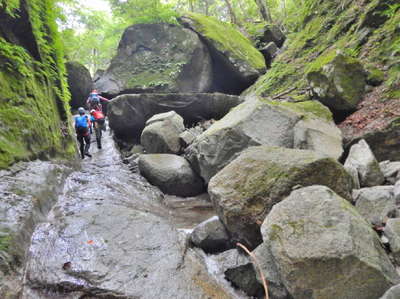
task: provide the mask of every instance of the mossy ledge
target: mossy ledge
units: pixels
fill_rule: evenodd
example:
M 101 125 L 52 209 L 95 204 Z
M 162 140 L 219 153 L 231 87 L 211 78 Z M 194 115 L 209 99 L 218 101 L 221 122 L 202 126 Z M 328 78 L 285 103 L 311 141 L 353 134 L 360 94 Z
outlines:
M 377 0 L 346 1 L 340 0 L 325 1 L 321 0 L 310 0 L 307 15 L 296 31 L 288 34 L 286 49 L 274 61 L 270 70 L 243 94 L 257 94 L 266 97 L 273 97 L 283 92 L 293 90 L 286 96 L 296 99 L 304 94 L 308 87 L 306 75 L 316 69 L 332 60 L 338 50 L 347 56 L 357 58 L 364 66 L 369 65 L 385 72 L 379 74 L 380 79 L 386 79 L 383 83 L 386 87 L 385 97 L 390 98 L 398 98 L 400 91 L 400 77 L 398 56 L 400 52 L 400 37 L 398 24 L 400 23 L 400 7 L 395 5 L 396 1 L 392 0 L 383 1 Z
M 62 45 L 58 35 L 54 13 L 53 0 L 43 0 L 7 1 L 1 0 L 0 5 L 0 58 L 0 169 L 5 168 L 18 161 L 23 160 L 57 158 L 69 158 L 73 156 L 75 151 L 71 127 L 69 123 L 70 116 L 68 103 L 70 98 L 65 73 Z

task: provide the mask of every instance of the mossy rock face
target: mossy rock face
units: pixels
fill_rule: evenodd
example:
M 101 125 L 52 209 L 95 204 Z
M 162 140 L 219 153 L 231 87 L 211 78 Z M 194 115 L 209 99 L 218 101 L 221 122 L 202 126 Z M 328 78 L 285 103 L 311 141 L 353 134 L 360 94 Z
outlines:
M 206 92 L 211 89 L 212 75 L 211 59 L 208 50 L 195 33 L 188 29 L 176 25 L 166 24 L 137 24 L 127 28 L 124 33 L 120 42 L 117 56 L 112 59 L 110 66 L 95 83 L 95 87 L 102 93 L 113 96 L 126 93 L 173 92 Z
M 353 57 L 359 60 L 363 66 L 371 64 L 385 70 L 386 80 L 382 83 L 385 87 L 384 93 L 392 99 L 398 98 L 400 86 L 395 82 L 399 82 L 398 58 L 400 38 L 398 26 L 400 18 L 398 11 L 388 9 L 391 4 L 394 8 L 397 0 L 347 1 L 334 0 L 330 1 L 312 0 L 307 2 L 307 8 L 303 10 L 297 26 L 292 32 L 288 33 L 284 51 L 275 58 L 270 70 L 244 93 L 249 94 L 255 94 L 265 96 L 273 96 L 286 91 L 293 90 L 287 95 L 295 99 L 308 88 L 307 73 L 314 69 L 309 66 L 315 66 L 315 62 L 322 62 L 333 55 L 339 50 L 347 56 Z
M 254 47 L 250 40 L 243 35 L 231 24 L 219 21 L 215 18 L 193 13 L 189 13 L 180 18 L 180 23 L 199 34 L 206 43 L 211 53 L 213 59 L 214 79 L 214 89 L 226 93 L 239 93 L 251 85 L 259 76 L 265 72 L 266 66 L 263 55 Z
M 351 200 L 352 179 L 347 173 L 342 165 L 333 159 L 314 151 L 265 146 L 257 146 L 248 149 L 219 172 L 210 180 L 208 190 L 220 218 L 230 233 L 236 240 L 244 242 L 253 248 L 262 242 L 258 223 L 262 222 L 274 205 L 284 199 L 292 190 L 296 186 L 307 186 L 317 184 L 328 186 L 347 199 Z
M 68 77 L 68 82 L 69 88 L 71 95 L 71 99 L 70 104 L 72 108 L 85 107 L 86 105 L 86 100 L 93 86 L 93 82 L 89 70 L 85 66 L 77 62 L 67 62 L 66 66 Z
M 71 157 L 75 154 L 75 145 L 72 138 L 72 132 L 69 122 L 70 115 L 68 102 L 70 97 L 65 76 L 65 70 L 61 46 L 56 27 L 52 1 L 31 0 L 22 2 L 10 17 L 7 4 L 0 9 L 0 132 L 0 168 L 5 168 L 17 161 L 35 158 L 48 158 L 56 156 Z
M 314 65 L 317 61 L 310 67 L 314 69 L 307 74 L 307 78 L 315 97 L 328 107 L 335 111 L 350 111 L 356 109 L 364 94 L 366 83 L 366 75 L 362 66 L 358 60 L 341 54 L 330 57 L 328 56 L 327 61 L 322 61 L 322 65 Z
M 325 186 L 309 186 L 292 192 L 288 197 L 274 207 L 263 223 L 261 229 L 264 243 L 255 250 L 258 260 L 273 260 L 278 272 L 278 276 L 293 298 L 331 299 L 336 298 L 356 298 L 369 299 L 380 298 L 388 288 L 399 282 L 399 276 L 383 248 L 376 233 L 350 203 Z M 262 272 L 266 275 L 269 270 L 263 267 Z
M 321 152 L 335 159 L 339 158 L 342 153 L 342 139 L 340 130 L 334 125 L 330 110 L 317 101 L 310 101 L 297 103 L 272 101 L 249 95 L 243 103 L 233 109 L 223 118 L 215 123 L 195 140 L 186 150 L 186 156 L 205 181 L 209 181 L 217 172 L 234 159 L 236 155 L 248 147 L 256 145 L 264 145 L 277 146 L 289 148 L 310 149 Z

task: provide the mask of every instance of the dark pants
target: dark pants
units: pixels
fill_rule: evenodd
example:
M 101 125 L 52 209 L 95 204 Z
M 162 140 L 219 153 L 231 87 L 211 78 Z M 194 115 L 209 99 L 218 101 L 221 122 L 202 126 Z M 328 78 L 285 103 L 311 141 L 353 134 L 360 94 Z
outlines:
M 82 159 L 84 158 L 85 154 L 85 153 L 89 153 L 90 143 L 91 141 L 90 134 L 88 134 L 85 136 L 78 134 L 77 137 L 78 141 L 80 145 L 80 151 Z

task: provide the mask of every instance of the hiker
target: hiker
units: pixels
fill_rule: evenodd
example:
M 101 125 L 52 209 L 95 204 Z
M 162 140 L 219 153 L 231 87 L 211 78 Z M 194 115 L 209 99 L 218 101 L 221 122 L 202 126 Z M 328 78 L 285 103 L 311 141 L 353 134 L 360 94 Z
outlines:
M 98 111 L 102 111 L 102 108 L 101 101 L 108 102 L 110 100 L 99 95 L 97 90 L 94 89 L 89 95 L 89 96 L 86 103 L 87 105 L 88 110 L 92 110 L 93 109 Z
M 80 150 L 82 160 L 83 158 L 84 160 L 85 156 L 92 157 L 89 153 L 90 144 L 91 140 L 90 136 L 91 132 L 91 122 L 89 116 L 85 114 L 85 109 L 81 106 L 78 110 L 79 116 L 76 116 L 74 120 L 75 122 L 75 128 L 77 136 L 78 141 L 80 145 Z
M 102 147 L 101 143 L 102 131 L 104 131 L 106 130 L 105 123 L 105 118 L 104 114 L 100 111 L 92 109 L 90 112 L 91 116 L 91 122 L 92 122 L 95 133 L 97 144 L 98 149 L 101 149 Z

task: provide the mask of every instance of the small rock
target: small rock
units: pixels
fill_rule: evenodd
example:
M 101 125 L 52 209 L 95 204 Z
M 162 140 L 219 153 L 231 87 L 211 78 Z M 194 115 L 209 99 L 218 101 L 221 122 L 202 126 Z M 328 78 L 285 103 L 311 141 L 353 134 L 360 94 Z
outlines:
M 393 194 L 393 186 L 376 186 L 374 187 L 364 188 L 357 190 L 353 190 L 353 197 L 355 202 L 355 206 L 359 213 L 371 224 L 380 226 L 384 224 L 387 218 L 393 214 L 397 215 L 395 200 Z
M 400 284 L 395 286 L 394 286 L 389 289 L 380 299 L 399 299 L 400 297 Z
M 386 224 L 384 231 L 384 235 L 388 238 L 390 246 L 391 251 L 395 260 L 398 265 L 400 265 L 400 218 L 396 218 L 392 219 L 389 219 Z
M 254 268 L 248 256 L 241 253 L 236 249 L 232 249 L 214 256 L 209 256 L 216 264 L 218 268 L 218 273 L 224 274 L 226 279 L 231 282 L 233 286 L 241 290 L 242 290 L 250 296 L 254 296 L 257 298 L 262 298 L 263 290 L 262 285 L 258 282 Z
M 400 173 L 400 162 L 392 162 L 388 160 L 387 160 L 379 163 L 380 168 L 387 182 L 388 182 L 394 185 L 397 180 L 397 178 Z
M 353 145 L 350 149 L 350 151 L 344 165 L 346 167 L 352 167 L 356 169 L 359 175 L 361 187 L 369 187 L 381 185 L 384 181 L 384 175 L 383 175 L 378 162 L 375 157 L 365 140 L 361 139 L 358 143 Z
M 217 216 L 215 216 L 201 223 L 195 227 L 191 235 L 191 240 L 195 246 L 203 249 L 206 253 L 210 253 L 221 252 L 226 250 L 232 247 L 230 243 L 229 237 L 225 228 Z

